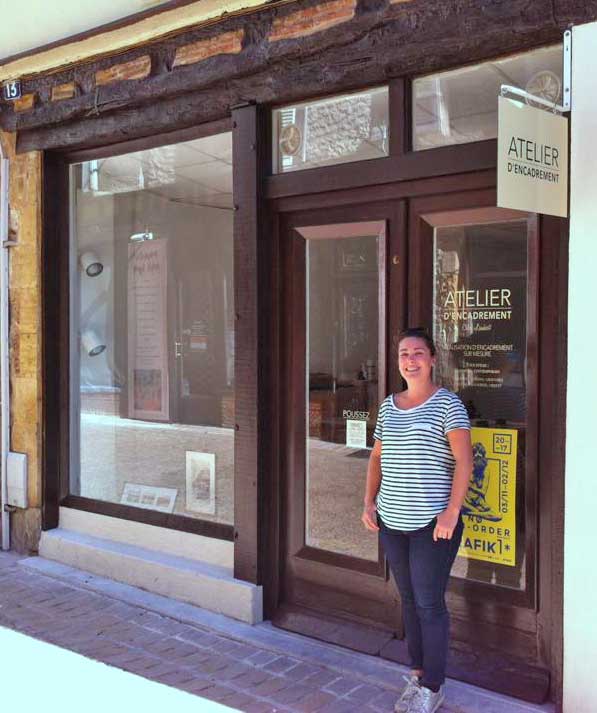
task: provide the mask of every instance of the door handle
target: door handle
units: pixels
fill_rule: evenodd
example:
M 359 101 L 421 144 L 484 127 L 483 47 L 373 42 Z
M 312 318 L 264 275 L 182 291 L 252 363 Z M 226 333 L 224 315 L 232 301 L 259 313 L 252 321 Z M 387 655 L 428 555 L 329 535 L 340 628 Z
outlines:
M 175 357 L 177 358 L 181 358 L 185 355 L 184 354 L 183 350 L 184 346 L 183 342 L 174 341 L 176 342 L 174 343 L 175 349 Z

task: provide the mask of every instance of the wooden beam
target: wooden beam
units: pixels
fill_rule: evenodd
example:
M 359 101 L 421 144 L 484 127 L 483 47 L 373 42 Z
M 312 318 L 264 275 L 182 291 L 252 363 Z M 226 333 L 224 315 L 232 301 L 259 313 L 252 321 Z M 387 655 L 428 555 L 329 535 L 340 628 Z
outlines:
M 18 145 L 24 150 L 34 148 L 81 147 L 147 135 L 157 123 L 157 131 L 180 128 L 229 115 L 231 106 L 250 100 L 259 103 L 282 102 L 384 82 L 393 77 L 423 74 L 560 41 L 561 34 L 570 22 L 585 22 L 597 14 L 597 2 L 556 7 L 555 14 L 551 0 L 496 2 L 485 0 L 460 6 L 447 6 L 444 0 L 413 0 L 395 5 L 387 0 L 359 0 L 353 17 L 320 32 L 271 42 L 273 21 L 290 13 L 295 5 L 267 7 L 247 20 L 234 17 L 208 28 L 201 28 L 155 44 L 25 82 L 23 90 L 39 97 L 34 107 L 17 115 L 7 103 L 0 112 L 0 124 L 7 130 L 24 133 Z M 173 67 L 177 50 L 192 43 L 213 40 L 225 33 L 235 33 L 244 26 L 242 48 L 239 52 L 218 54 L 187 65 Z M 151 56 L 152 70 L 148 78 L 118 81 L 98 88 L 95 83 L 96 72 L 134 61 L 145 55 Z M 78 90 L 73 98 L 51 102 L 53 86 L 74 82 Z M 306 10 L 317 3 L 304 2 Z
M 264 145 L 259 136 L 262 123 L 260 110 L 253 104 L 233 109 L 233 174 L 235 209 L 234 232 L 234 280 L 236 323 L 235 340 L 235 429 L 234 535 L 235 539 L 234 577 L 261 585 L 263 570 L 263 536 L 266 518 L 263 493 L 265 473 L 270 473 L 271 439 L 269 375 L 272 371 L 269 326 L 272 311 L 266 306 L 270 289 L 269 244 L 265 238 L 264 227 L 265 212 L 262 205 L 263 161 L 259 147 Z

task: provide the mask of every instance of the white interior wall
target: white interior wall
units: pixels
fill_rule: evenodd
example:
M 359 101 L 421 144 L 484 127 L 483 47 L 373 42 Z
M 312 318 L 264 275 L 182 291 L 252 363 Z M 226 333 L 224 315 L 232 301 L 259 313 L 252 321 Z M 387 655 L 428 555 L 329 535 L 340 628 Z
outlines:
M 597 23 L 591 23 L 573 29 L 573 48 L 571 142 L 571 181 L 568 340 L 567 423 L 566 449 L 564 574 L 564 713 L 593 713 L 597 708 L 597 678 L 595 674 L 597 657 L 597 575 L 595 548 L 595 527 L 597 520 L 597 492 L 591 446 L 595 439 L 597 392 L 597 373 L 594 363 L 597 340 L 595 333 L 595 271 L 597 267 L 597 240 L 595 234 L 597 223 L 597 172 L 597 107 L 595 100 L 597 87 Z

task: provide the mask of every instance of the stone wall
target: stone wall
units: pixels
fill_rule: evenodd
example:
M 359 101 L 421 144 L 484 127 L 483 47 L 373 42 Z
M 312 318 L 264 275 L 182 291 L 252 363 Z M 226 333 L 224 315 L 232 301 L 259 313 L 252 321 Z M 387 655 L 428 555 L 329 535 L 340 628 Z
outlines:
M 28 491 L 29 509 L 17 511 L 11 515 L 11 548 L 20 552 L 36 551 L 41 529 L 42 370 L 41 353 L 41 243 L 42 157 L 40 151 L 15 155 L 15 134 L 0 133 L 0 139 L 4 155 L 10 160 L 10 238 L 19 244 L 10 249 L 10 308 L 11 450 L 26 454 L 28 459 Z

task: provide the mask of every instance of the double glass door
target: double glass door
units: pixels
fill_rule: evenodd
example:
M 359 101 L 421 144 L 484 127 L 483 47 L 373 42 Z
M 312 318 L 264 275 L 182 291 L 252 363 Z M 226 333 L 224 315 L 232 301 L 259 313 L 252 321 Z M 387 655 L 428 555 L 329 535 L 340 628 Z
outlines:
M 480 650 L 479 631 L 486 647 L 532 661 L 538 657 L 535 575 L 537 468 L 537 310 L 538 234 L 536 216 L 496 208 L 494 191 L 473 191 L 356 208 L 286 215 L 281 241 L 285 268 L 283 358 L 283 379 L 288 388 L 282 423 L 283 544 L 279 608 L 274 620 L 279 625 L 389 658 L 405 660 L 400 604 L 375 534 L 365 530 L 360 521 L 368 460 L 378 407 L 387 394 L 403 388 L 397 370 L 397 334 L 404 326 L 424 326 L 433 334 L 437 347 L 436 381 L 458 394 L 466 405 L 473 428 L 474 467 L 463 510 L 466 530 L 452 574 L 448 595 L 453 616 L 453 636 L 464 657 Z

